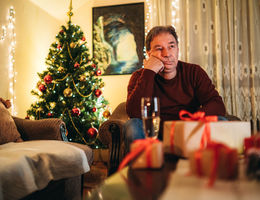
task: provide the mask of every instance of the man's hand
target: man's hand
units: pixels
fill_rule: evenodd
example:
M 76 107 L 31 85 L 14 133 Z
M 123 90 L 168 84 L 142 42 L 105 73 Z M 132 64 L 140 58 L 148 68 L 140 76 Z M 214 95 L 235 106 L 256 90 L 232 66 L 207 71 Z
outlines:
M 143 64 L 144 64 L 144 68 L 147 69 L 149 69 L 155 72 L 155 73 L 159 73 L 159 72 L 163 71 L 164 67 L 164 65 L 162 61 L 160 59 L 153 55 L 151 55 L 148 59 L 144 59 Z

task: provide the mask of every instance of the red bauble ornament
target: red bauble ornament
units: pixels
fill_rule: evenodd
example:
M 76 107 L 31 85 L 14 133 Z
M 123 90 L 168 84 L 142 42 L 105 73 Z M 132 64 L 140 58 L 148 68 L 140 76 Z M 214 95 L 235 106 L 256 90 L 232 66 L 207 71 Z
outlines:
M 60 50 L 61 49 L 61 45 L 60 44 L 56 47 Z
M 90 128 L 89 128 L 87 132 L 88 136 L 90 136 L 92 138 L 96 137 L 98 133 L 98 130 L 96 128 L 92 127 Z
M 48 117 L 52 117 L 54 115 L 50 112 L 46 115 L 48 115 Z
M 52 79 L 53 80 L 51 76 L 52 75 L 47 74 L 44 78 L 45 83 L 48 84 L 52 83 Z
M 93 107 L 92 110 L 94 112 L 96 112 L 97 109 L 95 108 L 97 107 Z
M 64 30 L 62 30 L 58 33 L 63 34 L 64 32 Z
M 76 116 L 79 116 L 80 114 L 80 109 L 75 107 L 75 108 L 72 109 L 72 114 Z
M 74 68 L 78 68 L 80 65 L 77 61 L 74 65 Z
M 95 70 L 96 66 L 95 64 L 94 64 L 92 64 L 92 68 L 94 68 Z
M 84 41 L 87 39 L 83 36 L 81 40 Z
M 98 89 L 97 88 L 94 92 L 96 97 L 99 97 L 102 93 L 102 91 Z
M 38 88 L 41 92 L 45 92 L 47 88 L 46 87 L 44 84 L 40 84 Z
M 99 68 L 96 72 L 96 76 L 102 75 L 100 74 L 102 73 L 100 69 Z
M 26 116 L 25 119 L 30 119 L 29 116 Z

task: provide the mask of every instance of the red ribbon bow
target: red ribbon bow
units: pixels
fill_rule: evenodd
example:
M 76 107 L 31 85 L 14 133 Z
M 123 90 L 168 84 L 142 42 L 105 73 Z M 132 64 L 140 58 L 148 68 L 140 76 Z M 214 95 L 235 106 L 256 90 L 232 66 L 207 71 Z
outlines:
M 141 152 L 145 151 L 146 153 L 147 166 L 148 168 L 151 167 L 151 145 L 154 143 L 158 143 L 159 141 L 158 139 L 148 138 L 146 139 L 138 139 L 134 141 L 137 147 L 129 153 L 128 153 L 120 164 L 118 170 L 119 171 L 124 168 L 127 164 L 138 156 Z
M 205 112 L 196 112 L 192 114 L 185 110 L 181 110 L 179 113 L 179 117 L 181 120 L 188 121 L 201 121 L 205 122 L 205 127 L 203 131 L 200 144 L 200 148 L 204 148 L 208 142 L 209 143 L 211 141 L 210 134 L 210 127 L 209 122 L 213 122 L 218 121 L 218 117 L 216 116 L 205 116 Z M 171 151 L 174 152 L 174 135 L 175 123 L 173 122 L 171 127 L 170 138 L 170 143 Z M 185 116 L 186 115 L 188 116 Z

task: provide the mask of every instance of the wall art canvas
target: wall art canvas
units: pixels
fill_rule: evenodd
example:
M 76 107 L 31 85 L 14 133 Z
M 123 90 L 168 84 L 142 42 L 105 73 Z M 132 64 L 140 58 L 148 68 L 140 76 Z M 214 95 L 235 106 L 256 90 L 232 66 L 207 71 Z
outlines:
M 93 54 L 95 58 L 98 63 L 98 67 L 103 71 L 102 75 L 113 75 L 130 74 L 138 69 L 142 67 L 143 58 L 144 38 L 144 3 L 136 3 L 132 4 L 127 4 L 111 6 L 101 7 L 93 7 Z

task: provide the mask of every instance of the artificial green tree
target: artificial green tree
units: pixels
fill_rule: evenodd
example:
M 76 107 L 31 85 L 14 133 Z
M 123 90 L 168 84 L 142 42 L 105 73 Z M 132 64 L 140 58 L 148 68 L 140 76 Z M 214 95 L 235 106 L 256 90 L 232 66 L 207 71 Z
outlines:
M 66 26 L 61 26 L 61 29 L 56 36 L 56 41 L 51 44 L 48 55 L 46 59 L 47 69 L 41 73 L 38 73 L 40 80 L 37 84 L 37 90 L 32 90 L 32 94 L 37 96 L 38 98 L 37 102 L 33 103 L 27 112 L 28 117 L 36 119 L 51 118 L 60 118 L 65 122 L 67 130 L 67 136 L 70 141 L 87 144 L 93 147 L 97 148 L 103 145 L 97 139 L 99 125 L 109 117 L 110 113 L 107 107 L 108 103 L 102 95 L 102 88 L 104 87 L 104 83 L 100 77 L 101 71 L 94 59 L 90 57 L 89 51 L 86 45 L 86 40 L 83 33 L 78 25 L 74 25 L 71 21 L 72 11 L 72 6 L 70 6 L 69 19 Z

